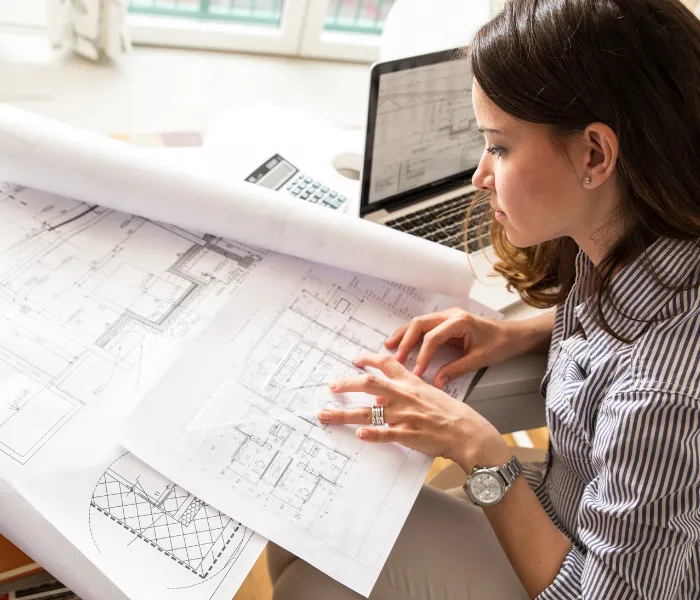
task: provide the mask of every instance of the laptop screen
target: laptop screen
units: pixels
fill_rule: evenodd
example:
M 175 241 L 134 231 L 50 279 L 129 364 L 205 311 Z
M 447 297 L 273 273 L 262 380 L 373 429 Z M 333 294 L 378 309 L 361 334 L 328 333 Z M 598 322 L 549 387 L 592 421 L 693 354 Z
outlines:
M 378 65 L 378 84 L 376 73 L 373 83 L 377 88 L 372 91 L 370 118 L 374 115 L 374 123 L 368 121 L 368 148 L 371 152 L 368 163 L 368 189 L 364 190 L 365 204 L 374 204 L 452 179 L 469 177 L 477 167 L 484 148 L 483 135 L 478 131 L 471 98 L 472 80 L 468 60 L 451 51 Z

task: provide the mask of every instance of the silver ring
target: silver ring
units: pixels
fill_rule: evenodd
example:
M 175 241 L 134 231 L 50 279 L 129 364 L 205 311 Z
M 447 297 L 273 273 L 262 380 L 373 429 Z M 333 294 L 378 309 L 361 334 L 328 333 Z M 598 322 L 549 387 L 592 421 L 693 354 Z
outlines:
M 382 426 L 385 424 L 384 417 L 384 406 L 373 406 L 372 409 L 372 426 Z

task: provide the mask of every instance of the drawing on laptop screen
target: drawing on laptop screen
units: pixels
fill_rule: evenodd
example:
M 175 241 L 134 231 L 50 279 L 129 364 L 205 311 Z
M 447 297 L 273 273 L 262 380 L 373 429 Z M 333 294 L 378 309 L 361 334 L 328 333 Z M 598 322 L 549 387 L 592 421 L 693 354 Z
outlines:
M 483 138 L 478 131 L 471 98 L 471 75 L 466 58 L 384 74 L 380 78 L 378 95 L 369 202 L 373 203 L 471 169 L 476 167 L 483 152 Z

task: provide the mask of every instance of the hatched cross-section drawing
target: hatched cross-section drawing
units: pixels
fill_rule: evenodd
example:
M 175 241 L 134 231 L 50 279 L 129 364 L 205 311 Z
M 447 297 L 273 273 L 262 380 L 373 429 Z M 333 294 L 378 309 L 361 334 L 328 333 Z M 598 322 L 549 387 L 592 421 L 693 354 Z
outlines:
M 253 533 L 240 523 L 223 514 L 152 470 L 129 454 L 125 454 L 111 465 L 97 483 L 90 502 L 91 510 L 130 533 L 133 540 L 138 540 L 203 580 L 229 564 L 244 548 Z M 113 544 L 115 538 L 108 537 L 96 545 Z

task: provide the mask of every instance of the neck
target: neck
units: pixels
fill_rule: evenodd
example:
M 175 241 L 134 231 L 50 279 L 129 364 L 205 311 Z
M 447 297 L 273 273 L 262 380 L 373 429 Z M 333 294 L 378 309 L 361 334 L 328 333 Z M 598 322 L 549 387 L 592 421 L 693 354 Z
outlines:
M 586 228 L 576 235 L 572 236 L 579 246 L 587 255 L 593 264 L 597 267 L 616 243 L 620 240 L 626 229 L 622 212 L 619 207 L 619 204 L 615 203 L 615 207 L 604 213 L 603 216 L 593 220 Z

